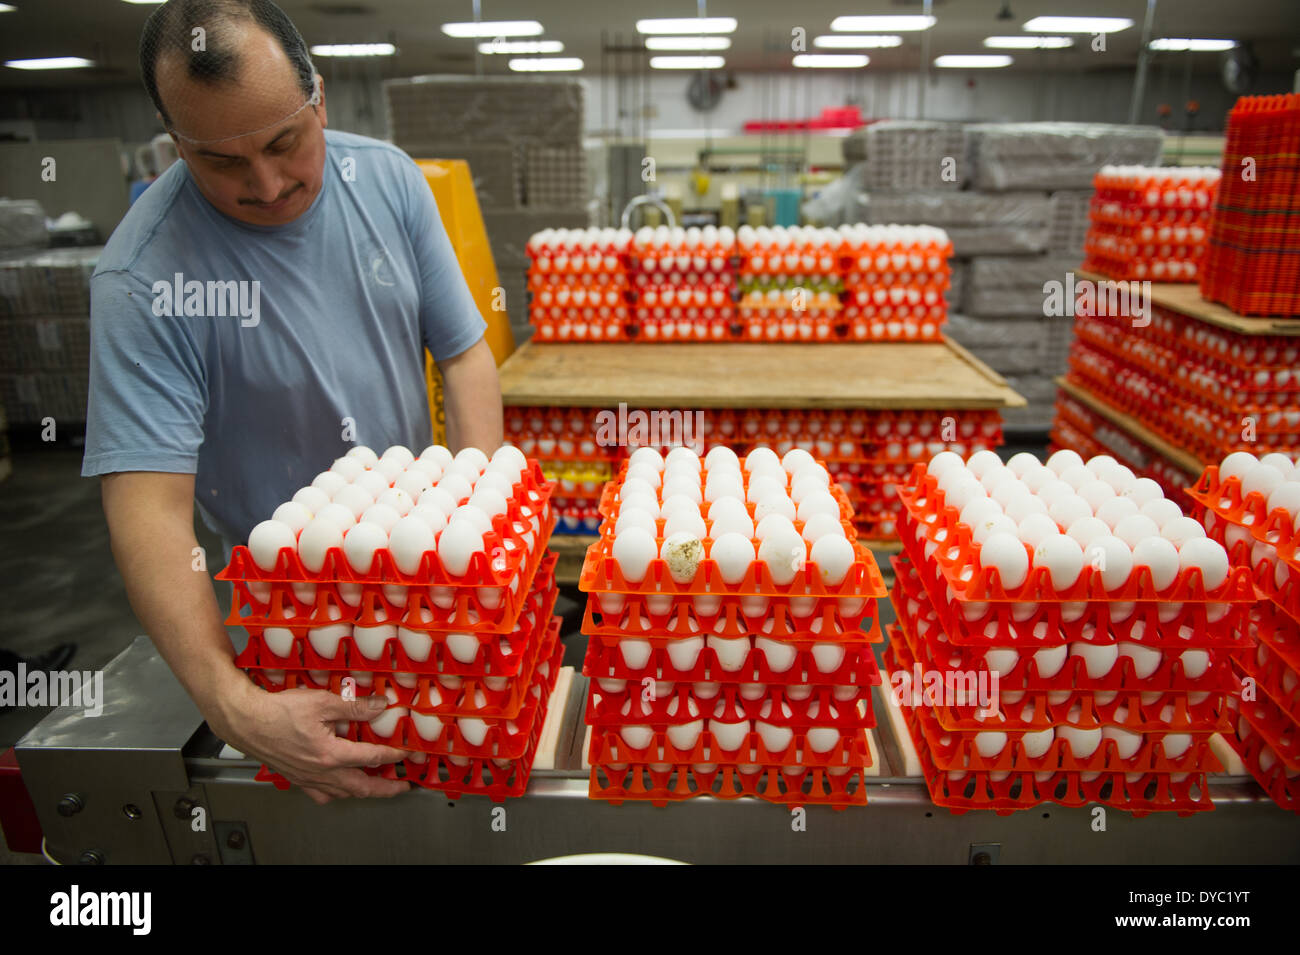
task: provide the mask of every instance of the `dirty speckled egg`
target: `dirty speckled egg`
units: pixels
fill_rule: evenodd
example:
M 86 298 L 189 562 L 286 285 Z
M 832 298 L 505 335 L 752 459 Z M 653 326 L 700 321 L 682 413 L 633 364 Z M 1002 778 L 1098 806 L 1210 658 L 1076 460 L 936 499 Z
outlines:
M 703 544 L 699 536 L 686 530 L 672 534 L 664 539 L 659 555 L 665 562 L 674 581 L 680 584 L 687 584 L 695 578 L 700 562 L 704 556 Z M 703 521 L 697 515 L 696 519 L 700 521 L 702 530 Z

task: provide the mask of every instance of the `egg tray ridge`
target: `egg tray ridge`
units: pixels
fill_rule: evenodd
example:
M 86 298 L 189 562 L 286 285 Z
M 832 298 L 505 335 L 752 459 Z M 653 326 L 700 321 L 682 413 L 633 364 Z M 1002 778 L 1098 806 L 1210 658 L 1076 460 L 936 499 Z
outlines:
M 381 693 L 390 688 L 398 695 L 398 703 L 424 713 L 514 718 L 522 707 L 531 676 L 540 658 L 554 602 L 554 594 L 546 602 L 546 612 L 539 615 L 532 633 L 521 639 L 522 652 L 515 654 L 514 672 L 487 674 L 454 674 L 449 672 L 418 674 L 407 671 L 380 671 L 362 667 L 326 671 L 292 667 L 286 668 L 250 667 L 246 670 L 257 685 L 271 692 L 294 688 L 323 689 L 339 694 L 345 678 L 360 673 L 373 675 L 373 692 Z M 395 679 L 402 672 L 416 677 L 415 687 L 404 687 Z M 440 684 L 439 679 L 453 676 L 462 681 L 461 686 L 452 689 Z M 431 705 L 431 688 L 434 682 L 444 703 Z M 506 680 L 505 688 L 494 688 L 488 685 L 489 680 Z M 324 684 L 318 683 L 312 674 L 321 672 L 329 674 Z M 480 694 L 484 702 L 475 705 Z
M 587 635 L 613 639 L 658 637 L 681 639 L 704 636 L 734 637 L 754 635 L 780 641 L 826 642 L 831 641 L 856 642 L 862 639 L 863 625 L 869 626 L 876 618 L 875 599 L 857 598 L 830 599 L 739 596 L 701 597 L 685 600 L 674 600 L 666 613 L 653 613 L 649 604 L 656 599 L 653 595 L 633 594 L 612 596 L 620 599 L 609 601 L 621 605 L 618 612 L 605 612 L 600 607 L 611 595 L 593 594 L 587 602 L 581 631 Z M 717 602 L 717 609 L 711 612 L 700 608 L 699 603 L 711 599 Z M 795 603 L 807 600 L 810 612 L 795 614 Z M 861 603 L 854 613 L 847 613 L 854 603 Z
M 1248 701 L 1233 699 L 1231 706 L 1238 719 L 1238 736 L 1249 735 L 1240 732 L 1242 720 L 1270 746 L 1287 771 L 1300 779 L 1300 726 L 1273 700 L 1266 693 L 1257 695 L 1256 700 Z
M 1289 777 L 1284 763 L 1274 754 L 1274 761 L 1267 771 L 1262 768 L 1260 760 L 1266 750 L 1273 751 L 1268 742 L 1248 720 L 1244 736 L 1241 732 L 1226 735 L 1225 740 L 1241 759 L 1247 771 L 1270 798 L 1281 808 L 1300 815 L 1300 776 Z
M 1260 602 L 1257 606 L 1266 604 L 1291 621 L 1300 626 L 1300 570 L 1295 567 L 1292 560 L 1282 559 L 1279 552 L 1276 560 L 1263 560 L 1253 565 L 1253 545 L 1261 543 L 1273 548 L 1268 527 L 1260 538 L 1258 529 L 1225 518 L 1198 500 L 1194 500 L 1195 517 L 1207 526 L 1207 536 L 1224 546 L 1232 565 L 1244 569 L 1252 575 Z M 1249 532 L 1251 536 L 1228 545 L 1227 533 L 1230 526 Z M 1269 521 L 1269 526 L 1279 523 L 1290 526 L 1291 518 L 1278 511 Z
M 518 575 L 502 587 L 473 588 L 373 583 L 361 583 L 356 605 L 343 598 L 342 588 L 347 582 L 314 583 L 315 595 L 311 604 L 298 600 L 293 591 L 293 582 L 302 585 L 304 581 L 267 583 L 270 591 L 268 602 L 259 601 L 253 594 L 248 581 L 233 579 L 232 608 L 225 624 L 243 626 L 322 626 L 332 623 L 349 622 L 366 626 L 397 621 L 410 629 L 498 634 L 512 630 L 541 566 L 555 555 L 546 548 L 557 517 L 552 509 Z M 394 588 L 405 596 L 404 604 L 394 603 L 385 588 Z M 486 605 L 488 590 L 500 601 L 494 608 Z M 450 607 L 441 607 L 438 602 L 450 599 Z
M 833 669 L 821 670 L 811 647 L 798 649 L 794 660 L 788 668 L 777 671 L 771 667 L 763 650 L 754 646 L 736 669 L 723 669 L 715 650 L 706 644 L 700 651 L 693 667 L 684 671 L 673 665 L 669 644 L 675 642 L 669 638 L 646 638 L 649 647 L 646 666 L 632 667 L 627 664 L 624 641 L 602 637 L 589 638 L 583 669 L 585 675 L 599 679 L 622 679 L 640 681 L 648 677 L 657 681 L 715 682 L 728 684 L 759 683 L 770 685 L 816 685 L 849 686 L 874 685 L 879 682 L 878 668 L 869 645 L 884 641 L 878 622 L 873 621 L 872 629 L 861 643 L 833 643 L 844 655 Z
M 1137 677 L 1133 660 L 1121 654 L 1107 673 L 1099 677 L 1088 677 L 1084 659 L 1070 654 L 1061 670 L 1050 677 L 1039 677 L 1035 662 L 1025 653 L 1008 674 L 999 678 L 999 687 L 1010 690 L 1116 692 L 1235 693 L 1240 688 L 1232 674 L 1228 648 L 1208 648 L 1209 662 L 1204 673 L 1194 678 L 1186 676 L 1180 659 L 1182 651 L 1196 648 L 1175 642 L 1148 645 L 1165 653 L 1157 670 L 1143 678 Z M 977 669 L 982 666 L 987 652 L 996 649 L 1037 650 L 1067 646 L 1074 641 L 1055 642 L 1019 640 L 1013 643 L 968 645 L 955 643 L 933 608 L 929 595 L 918 587 L 904 562 L 896 559 L 895 608 L 909 646 L 924 649 L 928 661 L 937 661 L 944 652 L 962 657 L 957 667 L 942 666 L 937 669 Z M 921 623 L 932 618 L 937 635 L 921 634 Z M 1119 641 L 1094 641 L 1090 645 L 1107 646 Z M 940 634 L 949 638 L 946 649 L 938 638 Z M 909 607 L 912 602 L 919 604 L 914 614 Z
M 1135 754 L 1127 759 L 1119 757 L 1115 741 L 1103 739 L 1093 753 L 1086 757 L 1075 757 L 1067 740 L 1055 738 L 1046 753 L 1038 758 L 1025 755 L 1020 739 L 1026 731 L 1005 729 L 999 725 L 986 726 L 984 731 L 1004 732 L 1009 740 L 995 757 L 981 756 L 975 745 L 976 731 L 945 731 L 929 707 L 923 706 L 901 708 L 917 726 L 935 765 L 945 771 L 1009 772 L 1016 771 L 1045 772 L 1111 772 L 1164 774 L 1217 772 L 1223 769 L 1210 748 L 1211 732 L 1188 732 L 1193 739 L 1186 752 L 1176 758 L 1170 758 L 1148 738 L 1144 738 Z M 886 670 L 891 673 L 900 668 L 891 644 L 885 651 Z M 1166 733 L 1146 734 L 1162 738 Z
M 1252 621 L 1259 642 L 1254 657 L 1243 650 L 1234 655 L 1234 663 L 1247 674 L 1255 679 L 1257 685 L 1296 723 L 1300 723 L 1300 671 L 1300 625 L 1280 615 L 1272 608 L 1262 603 Z M 1286 684 L 1289 678 L 1294 683 L 1288 691 Z
M 763 767 L 752 773 L 741 773 L 738 766 L 720 765 L 708 772 L 686 765 L 657 770 L 648 764 L 628 764 L 621 771 L 600 765 L 592 765 L 588 798 L 607 801 L 616 806 L 626 802 L 648 802 L 658 807 L 696 797 L 710 797 L 723 800 L 751 797 L 786 806 L 828 805 L 837 810 L 867 805 L 864 768 L 855 768 L 841 775 L 831 775 L 825 767 L 802 769 Z
M 684 682 L 675 686 L 672 691 L 649 701 L 644 700 L 643 684 L 629 683 L 620 693 L 607 692 L 593 681 L 590 687 L 584 717 L 587 725 L 604 728 L 631 726 L 649 726 L 660 732 L 667 728 L 715 718 L 716 709 L 721 706 L 732 724 L 745 720 L 758 720 L 794 729 L 833 728 L 848 731 L 875 727 L 870 684 L 852 688 L 856 692 L 848 700 L 836 700 L 830 686 L 813 687 L 808 697 L 797 700 L 790 697 L 780 685 L 765 686 L 765 694 L 754 700 L 743 699 L 736 684 L 722 685 L 715 697 L 704 699 L 697 696 L 692 685 Z M 770 703 L 774 711 L 784 705 L 791 711 L 788 717 L 761 716 L 762 709 Z M 690 716 L 690 704 L 696 705 L 697 715 Z M 836 715 L 827 715 L 832 708 Z
M 1068 606 L 1061 602 L 1045 602 L 1019 621 L 1013 617 L 1015 602 L 989 602 L 983 615 L 967 621 L 961 612 L 972 604 L 955 599 L 944 600 L 948 582 L 937 568 L 918 563 L 915 548 L 903 535 L 903 554 L 912 566 L 903 591 L 918 598 L 921 591 L 909 590 L 917 578 L 948 639 L 957 647 L 1049 647 L 1071 642 L 1098 644 L 1131 642 L 1158 649 L 1177 647 L 1181 649 L 1240 648 L 1254 645 L 1244 626 L 1251 606 L 1241 603 L 1230 604 L 1221 619 L 1209 623 L 1206 603 L 1184 602 L 1169 620 L 1160 620 L 1160 608 L 1170 606 L 1164 601 L 1113 602 L 1088 602 L 1077 608 L 1079 616 L 1071 620 L 1064 619 Z M 1124 605 L 1133 608 L 1122 620 L 1114 620 L 1111 616 Z M 1041 627 L 1045 637 L 1028 639 Z
M 925 526 L 924 536 L 938 546 L 931 561 L 938 567 L 959 601 L 1070 602 L 1085 601 L 1103 603 L 1135 601 L 1178 602 L 1250 603 L 1256 599 L 1249 575 L 1231 567 L 1227 579 L 1216 589 L 1207 591 L 1196 568 L 1180 569 L 1173 583 L 1161 593 L 1154 588 L 1149 569 L 1135 566 L 1124 586 L 1108 593 L 1091 566 L 1084 566 L 1076 583 L 1059 593 L 1052 585 L 1047 568 L 1032 566 L 1032 546 L 1026 545 L 1031 559 L 1026 581 L 1020 586 L 1009 590 L 1003 587 L 996 568 L 983 568 L 979 562 L 979 545 L 972 540 L 970 528 L 960 521 L 957 510 L 943 504 L 943 494 L 922 464 L 917 466 L 908 486 L 898 487 L 906 512 L 903 522 L 915 537 L 915 527 Z
M 1002 718 L 996 729 L 1034 732 L 1063 724 L 1087 730 L 1103 726 L 1116 726 L 1132 732 L 1231 732 L 1226 709 L 1227 693 L 1209 694 L 1200 704 L 1192 705 L 1184 692 L 1165 692 L 1149 704 L 1142 703 L 1142 691 L 1115 692 L 1110 703 L 1099 703 L 1096 698 L 1099 694 L 1089 690 L 1057 691 L 1069 693 L 1060 703 L 1050 702 L 1049 691 L 1025 691 L 1022 700 L 1011 703 L 1002 698 L 1003 689 L 999 683 L 998 711 Z M 911 676 L 911 706 L 928 706 L 944 731 L 980 731 L 990 729 L 989 723 L 978 718 L 982 708 L 976 702 L 964 705 L 944 705 L 941 700 L 927 700 L 925 687 L 916 685 L 914 667 L 919 664 L 923 672 L 948 672 L 923 656 L 919 658 L 904 626 L 890 626 L 890 647 L 899 666 L 894 676 Z M 902 707 L 908 681 L 901 680 L 885 691 L 887 704 Z M 1165 706 L 1174 706 L 1173 718 L 1161 719 Z
M 362 768 L 367 775 L 406 780 L 421 788 L 439 791 L 454 801 L 464 795 L 483 795 L 495 802 L 522 795 L 526 790 L 558 670 L 558 664 L 552 668 L 549 688 L 543 694 L 528 736 L 527 745 L 521 757 L 513 760 L 474 758 L 464 759 L 464 765 L 457 765 L 451 760 L 463 758 L 430 753 L 423 763 L 409 759 L 375 768 Z M 255 776 L 255 780 L 270 782 L 280 791 L 287 790 L 291 785 L 283 776 L 263 765 Z M 557 655 L 557 660 L 562 660 L 562 644 Z M 499 767 L 498 762 L 507 764 Z

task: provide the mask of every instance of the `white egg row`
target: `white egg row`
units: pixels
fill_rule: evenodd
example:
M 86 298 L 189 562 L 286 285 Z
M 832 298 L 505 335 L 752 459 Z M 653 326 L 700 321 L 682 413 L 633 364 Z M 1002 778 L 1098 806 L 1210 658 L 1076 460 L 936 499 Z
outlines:
M 786 751 L 795 740 L 796 729 L 781 720 L 789 720 L 793 715 L 789 706 L 782 701 L 779 710 L 775 710 L 770 699 L 763 706 L 758 720 L 734 719 L 738 714 L 729 712 L 723 701 L 719 701 L 710 718 L 699 718 L 665 727 L 664 733 L 670 745 L 681 751 L 692 750 L 706 732 L 711 736 L 713 746 L 724 753 L 734 753 L 748 746 L 752 734 L 757 734 L 768 752 L 774 754 Z M 808 749 L 817 754 L 829 753 L 842 742 L 850 743 L 863 732 L 857 729 L 845 730 L 834 726 L 814 727 L 796 730 L 806 740 Z M 656 730 L 650 725 L 632 724 L 618 727 L 619 736 L 631 749 L 642 750 L 649 748 L 655 742 Z M 700 717 L 700 708 L 689 700 L 688 717 Z
M 503 444 L 490 459 L 476 448 L 466 448 L 454 457 L 442 446 L 431 447 L 417 460 L 406 448 L 392 447 L 380 458 L 367 448 L 356 447 L 275 510 L 271 520 L 260 522 L 249 534 L 248 547 L 255 564 L 264 571 L 273 571 L 282 548 L 295 549 L 307 571 L 320 572 L 329 549 L 342 549 L 351 568 L 359 574 L 371 573 L 377 552 L 388 549 L 402 574 L 415 574 L 427 553 L 436 553 L 448 575 L 463 577 L 474 554 L 486 551 L 485 539 L 494 533 L 494 518 L 509 513 L 515 489 L 528 465 L 521 451 Z M 527 524 L 515 521 L 513 528 L 530 552 L 541 521 L 534 513 Z
M 975 452 L 966 463 L 950 452 L 940 452 L 928 465 L 947 506 L 958 508 L 961 523 L 970 528 L 982 568 L 997 568 L 1004 589 L 1013 590 L 1024 584 L 1031 566 L 1047 568 L 1055 591 L 1069 590 L 1089 565 L 1100 573 L 1104 588 L 1111 593 L 1123 587 L 1135 567 L 1148 567 L 1157 593 L 1169 589 L 1181 571 L 1198 568 L 1208 591 L 1222 586 L 1230 571 L 1224 547 L 1206 537 L 1202 526 L 1165 497 L 1157 482 L 1137 476 L 1106 454 L 1085 462 L 1074 451 L 1057 451 L 1045 465 L 1028 453 L 1016 454 L 1004 465 L 994 452 Z M 927 546 L 927 558 L 943 546 L 932 539 Z M 919 526 L 918 539 L 926 532 Z
M 1145 741 L 1150 748 L 1159 747 L 1167 759 L 1176 760 L 1183 757 L 1194 743 L 1193 734 L 1167 732 L 1145 733 L 1132 731 L 1116 726 L 1084 728 L 1065 724 L 1036 731 L 1026 731 L 1019 734 L 1019 741 L 1027 758 L 1037 759 L 1046 755 L 1057 738 L 1066 743 L 1075 759 L 1083 760 L 1092 757 L 1107 739 L 1115 742 L 1115 756 L 1123 761 L 1135 758 Z M 976 751 L 985 759 L 995 759 L 1012 744 L 1012 738 L 1004 731 L 978 731 L 973 734 L 973 743 Z
M 1053 677 L 1063 669 L 1069 656 L 1082 658 L 1085 674 L 1090 679 L 1101 679 L 1113 670 L 1122 658 L 1132 659 L 1134 676 L 1138 679 L 1147 679 L 1160 668 L 1167 655 L 1179 661 L 1187 678 L 1194 680 L 1204 675 L 1210 665 L 1210 655 L 1206 649 L 1191 649 L 1178 652 L 1166 652 L 1133 642 L 1119 641 L 1106 644 L 1083 641 L 1075 641 L 1070 643 L 1036 650 L 1031 655 L 1039 677 L 1046 679 Z M 1014 669 L 1020 660 L 1020 651 L 1013 647 L 996 647 L 988 649 L 984 659 L 990 670 L 1004 677 Z
M 461 739 L 471 747 L 483 746 L 492 727 L 500 727 L 504 732 L 498 736 L 494 749 L 497 753 L 502 742 L 509 745 L 512 737 L 518 737 L 521 731 L 517 722 L 500 718 L 440 715 L 425 713 L 400 704 L 399 695 L 390 687 L 384 692 L 390 706 L 368 722 L 369 729 L 379 738 L 388 739 L 397 734 L 400 720 L 409 716 L 414 733 L 425 743 L 436 743 L 453 724 Z M 436 687 L 430 686 L 429 695 L 434 705 L 442 704 L 442 696 Z M 343 736 L 348 732 L 348 723 L 342 722 L 336 725 L 336 733 Z M 534 685 L 533 690 L 541 690 Z
M 387 648 L 393 640 L 399 643 L 409 659 L 417 664 L 429 660 L 435 640 L 428 632 L 392 624 L 358 625 L 340 622 L 307 629 L 306 640 L 322 659 L 333 660 L 338 656 L 342 639 L 350 637 L 363 658 L 376 662 L 387 661 Z M 462 664 L 470 664 L 478 657 L 482 643 L 474 634 L 450 632 L 441 637 L 450 658 Z M 290 629 L 282 627 L 266 627 L 262 634 L 263 642 L 276 657 L 288 659 L 295 645 L 295 636 Z M 511 634 L 492 634 L 494 650 L 503 657 L 509 657 L 514 651 Z M 517 638 L 524 644 L 534 625 L 534 616 L 531 611 L 523 611 L 518 625 Z
M 724 637 L 711 635 L 676 639 L 667 643 L 666 652 L 672 667 L 681 673 L 693 670 L 706 647 L 715 654 L 719 671 L 726 673 L 740 673 L 751 654 L 756 649 L 763 654 L 768 669 L 775 673 L 787 673 L 793 668 L 799 657 L 800 647 L 794 643 L 758 636 Z M 846 643 L 842 641 L 813 642 L 809 648 L 814 668 L 821 674 L 834 673 L 842 667 L 847 656 Z M 649 640 L 628 637 L 617 642 L 624 665 L 635 672 L 647 668 L 654 650 Z

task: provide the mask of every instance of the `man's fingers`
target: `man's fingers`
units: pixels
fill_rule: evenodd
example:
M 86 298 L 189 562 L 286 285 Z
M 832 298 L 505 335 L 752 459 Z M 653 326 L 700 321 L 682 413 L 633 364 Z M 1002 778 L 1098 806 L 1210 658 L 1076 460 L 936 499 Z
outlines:
M 301 789 L 306 794 L 318 805 L 324 805 L 332 801 L 332 797 L 321 791 L 312 787 L 302 786 Z
M 353 767 L 373 767 L 398 762 L 408 757 L 408 752 L 400 748 L 386 745 L 358 742 L 336 737 L 329 745 L 331 756 L 336 756 L 342 766 Z
M 336 722 L 342 720 L 365 722 L 370 720 L 387 709 L 388 701 L 384 696 L 368 696 L 347 700 L 326 691 L 319 691 L 328 698 L 321 701 L 324 719 Z
M 331 781 L 343 789 L 348 795 L 360 798 L 373 797 L 391 797 L 409 790 L 411 784 L 402 780 L 391 780 L 370 776 L 358 769 L 344 769 L 332 774 Z

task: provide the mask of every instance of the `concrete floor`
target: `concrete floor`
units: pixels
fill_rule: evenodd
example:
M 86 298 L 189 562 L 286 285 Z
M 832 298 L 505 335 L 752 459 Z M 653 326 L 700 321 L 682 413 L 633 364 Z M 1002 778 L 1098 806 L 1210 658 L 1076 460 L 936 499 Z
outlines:
M 13 452 L 13 475 L 0 484 L 0 607 L 5 608 L 7 626 L 0 633 L 0 646 L 22 655 L 35 655 L 63 642 L 76 642 L 78 649 L 68 668 L 92 670 L 101 668 L 143 632 L 128 603 L 122 581 L 114 566 L 100 500 L 98 480 L 80 478 L 81 448 L 65 445 L 18 445 Z M 578 631 L 586 598 L 574 587 L 564 587 L 554 611 L 564 617 L 565 664 L 581 668 L 586 641 Z M 8 748 L 49 712 L 49 708 L 18 708 L 0 714 L 0 752 Z M 220 569 L 221 542 L 196 519 L 199 542 L 209 555 L 219 555 L 209 564 L 212 574 Z M 42 857 L 10 854 L 0 840 L 0 864 L 43 862 Z M 1022 449 L 1042 454 L 1044 444 L 1018 441 L 1000 450 L 1004 458 Z M 219 583 L 218 598 L 223 608 L 229 605 L 229 589 Z M 881 606 L 882 625 L 893 620 L 887 600 Z

